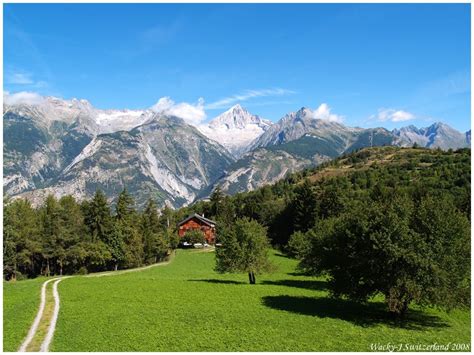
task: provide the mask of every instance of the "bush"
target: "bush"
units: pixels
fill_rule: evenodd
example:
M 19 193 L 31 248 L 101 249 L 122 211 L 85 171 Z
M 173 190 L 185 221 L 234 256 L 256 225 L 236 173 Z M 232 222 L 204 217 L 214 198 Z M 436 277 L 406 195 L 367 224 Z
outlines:
M 197 229 L 195 229 L 187 231 L 182 239 L 183 242 L 187 242 L 193 244 L 200 243 L 204 244 L 206 241 L 205 237 L 203 232 Z
M 303 256 L 307 254 L 307 252 L 310 247 L 310 243 L 306 234 L 299 231 L 293 233 L 290 238 L 288 244 L 287 250 L 289 255 L 295 257 L 299 259 L 303 258 Z
M 84 267 L 79 268 L 79 270 L 77 272 L 78 275 L 84 275 L 88 274 L 88 272 L 87 268 L 83 266 Z

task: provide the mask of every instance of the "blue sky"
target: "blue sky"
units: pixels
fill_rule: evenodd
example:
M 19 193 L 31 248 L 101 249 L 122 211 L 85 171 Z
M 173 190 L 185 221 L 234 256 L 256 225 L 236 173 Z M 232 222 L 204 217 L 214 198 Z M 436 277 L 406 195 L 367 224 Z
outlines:
M 10 93 L 31 92 L 68 98 L 85 98 L 98 108 L 148 108 L 164 97 L 169 97 L 174 103 L 201 112 L 201 119 L 210 119 L 234 104 L 239 103 L 254 113 L 275 121 L 288 112 L 304 106 L 319 110 L 324 117 L 338 119 L 351 126 L 382 126 L 390 128 L 408 125 L 426 126 L 435 121 L 443 121 L 462 131 L 470 129 L 470 4 L 462 4 L 223 4 L 4 4 L 4 90 Z

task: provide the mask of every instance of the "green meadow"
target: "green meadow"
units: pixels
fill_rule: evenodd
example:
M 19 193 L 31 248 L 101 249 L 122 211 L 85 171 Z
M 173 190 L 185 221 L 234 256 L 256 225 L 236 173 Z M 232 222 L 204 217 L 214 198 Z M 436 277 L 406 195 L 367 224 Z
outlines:
M 40 277 L 35 279 L 13 282 L 3 282 L 3 350 L 7 352 L 17 351 L 22 341 L 26 336 L 31 325 L 36 315 L 39 306 L 41 287 L 42 283 L 49 278 Z
M 275 273 L 257 276 L 257 285 L 249 285 L 247 275 L 221 275 L 214 272 L 214 253 L 196 251 L 178 250 L 176 256 L 169 265 L 159 266 L 142 271 L 102 277 L 76 277 L 65 280 L 59 285 L 61 309 L 51 351 L 351 351 L 371 351 L 371 344 L 421 344 L 470 343 L 470 312 L 457 310 L 448 313 L 432 309 L 412 308 L 406 321 L 400 324 L 388 317 L 381 299 L 362 305 L 330 298 L 324 280 L 300 275 L 296 270 L 296 261 L 274 252 L 271 259 L 278 269 Z M 39 287 L 43 279 L 5 284 L 4 338 L 5 350 L 16 350 L 34 317 L 39 298 Z

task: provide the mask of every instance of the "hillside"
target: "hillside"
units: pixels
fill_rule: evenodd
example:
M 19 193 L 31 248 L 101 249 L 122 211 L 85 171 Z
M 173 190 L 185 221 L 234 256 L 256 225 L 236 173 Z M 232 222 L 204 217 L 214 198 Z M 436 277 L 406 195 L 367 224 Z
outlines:
M 470 168 L 470 149 L 450 150 L 420 148 L 374 147 L 362 149 L 323 163 L 317 167 L 309 168 L 291 174 L 271 185 L 264 186 L 249 192 L 242 192 L 226 198 L 226 208 L 237 217 L 245 216 L 255 219 L 268 227 L 269 235 L 274 244 L 286 245 L 289 237 L 298 227 L 299 222 L 295 215 L 296 205 L 300 206 L 301 214 L 309 220 L 305 222 L 309 225 L 314 222 L 312 218 L 325 218 L 338 211 L 343 211 L 358 203 L 364 204 L 376 198 L 384 198 L 388 199 L 392 196 L 404 194 L 414 199 L 425 196 L 450 197 L 455 205 L 466 217 L 470 217 Z M 214 206 L 207 202 L 197 202 L 192 206 L 175 211 L 177 215 L 182 216 L 194 212 L 212 215 Z M 305 191 L 304 187 L 306 179 L 310 184 L 309 191 Z
M 415 183 L 421 181 L 423 177 L 436 176 L 436 171 L 440 169 L 447 174 L 449 168 L 453 168 L 450 175 L 465 174 L 470 165 L 470 150 L 466 149 L 446 152 L 439 150 L 434 150 L 418 148 L 378 147 L 365 148 L 351 154 L 344 155 L 316 169 L 310 169 L 302 173 L 311 181 L 316 182 L 329 179 L 338 176 L 352 176 L 373 171 L 384 169 L 397 169 L 407 174 L 403 180 L 411 183 Z M 463 182 L 469 183 L 469 179 Z M 446 177 L 442 174 L 440 178 Z M 458 176 L 461 180 L 463 176 Z M 458 180 L 459 185 L 462 186 Z

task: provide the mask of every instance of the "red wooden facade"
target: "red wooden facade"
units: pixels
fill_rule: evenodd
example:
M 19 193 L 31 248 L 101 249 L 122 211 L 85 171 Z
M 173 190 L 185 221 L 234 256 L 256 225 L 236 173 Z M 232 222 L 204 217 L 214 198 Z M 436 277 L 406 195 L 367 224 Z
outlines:
M 184 236 L 188 230 L 198 230 L 202 231 L 208 244 L 213 244 L 215 241 L 215 222 L 197 214 L 193 214 L 184 220 L 178 223 L 178 234 L 180 238 L 184 237 Z

